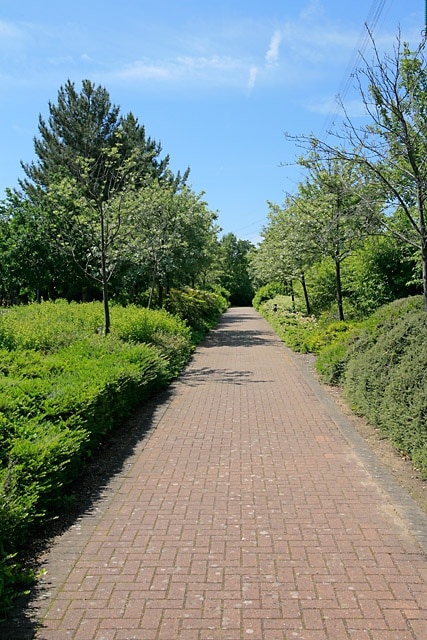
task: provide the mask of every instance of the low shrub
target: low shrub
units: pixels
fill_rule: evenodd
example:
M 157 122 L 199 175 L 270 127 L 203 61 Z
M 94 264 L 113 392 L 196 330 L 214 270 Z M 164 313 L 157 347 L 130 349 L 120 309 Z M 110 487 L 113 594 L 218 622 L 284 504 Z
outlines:
M 397 450 L 409 458 L 414 466 L 427 478 L 427 387 L 425 381 L 427 357 L 424 347 L 427 337 L 427 315 L 421 295 L 392 302 L 382 307 L 343 336 L 321 350 L 315 365 L 323 380 L 329 383 L 343 385 L 344 394 L 351 407 L 359 414 L 364 416 L 371 424 L 380 428 Z
M 379 418 L 379 426 L 385 433 L 398 450 L 410 458 L 414 466 L 421 471 L 427 478 L 427 396 L 426 373 L 427 359 L 424 349 L 419 347 L 419 343 L 416 338 L 406 350 L 398 365 L 391 371 L 389 379 L 384 391 Z M 421 325 L 423 330 L 421 338 L 424 342 L 427 337 L 426 319 Z
M 316 367 L 321 379 L 326 383 L 343 385 L 345 397 L 352 408 L 374 425 L 380 428 L 395 447 L 412 461 L 414 466 L 427 478 L 427 387 L 426 382 L 427 356 L 424 346 L 427 340 L 427 314 L 422 296 L 415 296 L 397 300 L 378 309 L 369 317 L 359 322 L 343 322 L 329 321 L 325 315 L 317 321 L 291 312 L 280 301 L 280 297 L 263 303 L 260 310 L 283 341 L 293 350 L 303 352 L 309 351 L 317 354 Z
M 313 317 L 304 315 L 298 312 L 292 312 L 292 301 L 290 297 L 286 296 L 277 296 L 272 299 L 268 300 L 261 304 L 259 311 L 267 320 L 282 340 L 293 350 L 298 352 L 307 353 L 312 350 L 311 343 L 311 339 L 314 332 L 317 328 L 317 322 Z
M 348 336 L 341 336 L 323 348 L 320 352 L 315 363 L 316 369 L 322 381 L 330 385 L 339 385 L 345 372 L 349 358 Z
M 188 287 L 184 289 L 173 289 L 169 292 L 165 306 L 170 313 L 180 318 L 187 323 L 192 332 L 194 342 L 199 342 L 209 329 L 213 327 L 217 322 L 219 317 L 228 307 L 228 302 L 226 298 L 219 293 L 197 290 Z
M 95 454 L 100 444 L 145 398 L 166 385 L 183 369 L 195 346 L 195 330 L 208 330 L 228 304 L 221 295 L 188 291 L 173 298 L 185 310 L 180 317 L 164 310 L 148 310 L 131 306 L 124 308 L 113 305 L 111 309 L 112 329 L 108 336 L 101 335 L 103 316 L 101 303 L 80 304 L 61 301 L 11 308 L 0 312 L 0 603 L 0 613 L 4 613 L 17 584 L 25 581 L 17 557 L 31 535 L 50 518 L 60 512 L 67 486 L 77 478 L 84 463 Z M 186 311 L 194 324 L 187 323 Z
M 423 296 L 415 296 L 395 301 L 380 308 L 361 322 L 339 323 L 333 322 L 329 324 L 323 315 L 318 324 L 326 325 L 326 334 L 332 333 L 327 327 L 331 326 L 334 332 L 342 324 L 342 328 L 328 344 L 327 340 L 318 352 L 318 357 L 316 361 L 316 368 L 323 382 L 330 384 L 342 384 L 344 374 L 350 360 L 365 352 L 372 347 L 381 335 L 391 330 L 399 319 L 423 309 Z
M 260 310 L 261 305 L 268 300 L 272 300 L 278 296 L 281 296 L 285 294 L 285 289 L 284 285 L 278 282 L 271 282 L 259 288 L 256 292 L 252 303 L 255 309 Z
M 54 302 L 33 303 L 26 306 L 15 306 L 0 312 L 0 348 L 5 348 L 9 350 L 21 349 L 34 350 L 42 353 L 51 352 L 68 345 L 77 339 L 101 330 L 103 325 L 103 314 L 102 305 L 98 302 L 81 304 L 73 302 L 69 303 L 64 300 L 58 300 Z
M 421 311 L 405 316 L 397 317 L 392 326 L 388 326 L 388 330 L 377 335 L 377 330 L 371 332 L 372 342 L 367 341 L 365 337 L 363 351 L 358 344 L 354 350 L 353 356 L 349 361 L 344 378 L 344 390 L 347 397 L 354 409 L 366 416 L 371 423 L 380 426 L 383 422 L 383 397 L 392 377 L 399 371 L 401 360 L 411 353 L 415 354 L 416 351 L 427 337 L 427 312 Z

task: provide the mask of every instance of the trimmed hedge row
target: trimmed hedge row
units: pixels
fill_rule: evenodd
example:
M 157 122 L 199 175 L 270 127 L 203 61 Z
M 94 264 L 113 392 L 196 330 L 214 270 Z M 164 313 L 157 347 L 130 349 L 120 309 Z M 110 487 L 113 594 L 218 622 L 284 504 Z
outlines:
M 352 409 L 382 431 L 399 452 L 408 457 L 414 466 L 427 478 L 427 351 L 427 312 L 421 295 L 395 301 L 382 307 L 364 321 L 357 323 L 320 322 L 291 313 L 282 296 L 262 304 L 260 310 L 284 342 L 295 351 L 312 352 L 317 355 L 316 368 L 323 382 L 342 386 L 347 400 Z
M 112 331 L 110 335 L 102 337 L 102 303 L 77 304 L 58 301 L 0 310 L 0 614 L 5 612 L 23 575 L 14 557 L 24 548 L 29 536 L 50 518 L 60 513 L 66 499 L 64 489 L 78 476 L 84 462 L 94 455 L 102 440 L 149 395 L 167 385 L 187 363 L 194 348 L 194 332 L 185 320 L 166 311 L 113 306 L 111 310 Z M 225 301 L 215 295 L 199 314 L 196 326 L 199 333 L 217 320 Z M 179 308 L 179 296 L 177 292 L 175 307 Z
M 395 447 L 412 461 L 413 465 L 427 477 L 427 351 L 427 311 L 421 310 L 401 317 L 385 331 L 370 341 L 361 336 L 365 348 L 361 349 L 356 340 L 352 347 L 353 354 L 349 359 L 343 377 L 343 385 L 345 397 L 356 412 L 366 417 L 369 422 L 382 430 Z

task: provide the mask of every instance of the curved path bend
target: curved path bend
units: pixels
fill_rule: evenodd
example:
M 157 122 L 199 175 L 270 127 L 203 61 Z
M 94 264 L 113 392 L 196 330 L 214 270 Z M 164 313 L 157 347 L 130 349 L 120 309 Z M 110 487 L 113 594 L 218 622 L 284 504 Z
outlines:
M 56 541 L 47 559 L 39 598 L 32 606 L 41 624 L 33 636 L 39 640 L 427 640 L 427 519 L 408 495 L 398 486 L 318 385 L 302 358 L 294 355 L 286 348 L 254 309 L 233 307 L 197 351 L 186 370 L 151 416 L 149 432 L 136 446 L 120 472 L 113 477 L 97 504 Z

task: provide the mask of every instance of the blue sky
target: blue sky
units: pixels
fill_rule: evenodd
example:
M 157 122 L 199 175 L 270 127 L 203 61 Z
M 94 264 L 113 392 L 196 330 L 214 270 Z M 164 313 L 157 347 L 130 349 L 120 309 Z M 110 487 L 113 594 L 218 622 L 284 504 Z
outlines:
M 282 203 L 286 193 L 293 192 L 301 176 L 294 162 L 299 150 L 285 138 L 285 133 L 324 135 L 337 109 L 336 94 L 344 94 L 344 100 L 357 118 L 357 97 L 348 81 L 366 37 L 365 22 L 374 27 L 374 34 L 379 50 L 390 50 L 400 28 L 403 40 L 418 45 L 424 25 L 425 3 L 421 0 L 363 0 L 348 2 L 340 0 L 177 0 L 123 0 L 116 2 L 93 0 L 54 1 L 2 0 L 0 9 L 0 200 L 6 187 L 17 187 L 21 161 L 28 162 L 34 159 L 33 142 L 40 114 L 47 119 L 49 101 L 56 103 L 58 89 L 70 78 L 79 89 L 84 78 L 105 87 L 124 115 L 131 110 L 152 138 L 161 142 L 164 153 L 170 155 L 173 170 L 191 168 L 190 183 L 195 192 L 204 191 L 209 208 L 218 212 L 218 222 L 224 233 L 233 232 L 239 238 L 256 242 L 268 211 L 267 201 Z

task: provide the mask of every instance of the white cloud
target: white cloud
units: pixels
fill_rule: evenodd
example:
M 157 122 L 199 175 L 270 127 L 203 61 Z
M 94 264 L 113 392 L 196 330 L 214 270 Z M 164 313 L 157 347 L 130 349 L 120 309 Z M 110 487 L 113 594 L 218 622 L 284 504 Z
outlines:
M 357 44 L 358 32 L 341 29 L 336 22 L 328 21 L 322 12 L 319 0 L 306 0 L 304 10 L 294 17 L 272 26 L 271 19 L 260 20 L 250 19 L 187 23 L 181 29 L 161 23 L 148 26 L 144 39 L 137 33 L 116 34 L 113 39 L 108 32 L 94 42 L 89 29 L 74 23 L 64 23 L 55 30 L 47 24 L 26 22 L 12 23 L 0 20 L 0 50 L 7 58 L 9 75 L 31 85 L 38 73 L 43 78 L 48 64 L 57 73 L 68 67 L 73 74 L 80 72 L 91 75 L 107 84 L 114 81 L 147 84 L 155 88 L 192 89 L 196 87 L 218 89 L 232 87 L 240 91 L 251 91 L 256 87 L 282 87 L 318 86 L 323 92 L 325 84 L 342 68 L 342 61 L 349 58 Z
M 306 7 L 304 7 L 300 13 L 301 20 L 309 20 L 318 19 L 322 16 L 324 12 L 319 0 L 310 0 Z
M 258 68 L 255 66 L 251 66 L 250 71 L 249 69 L 248 89 L 250 92 L 255 86 L 256 80 L 258 73 Z
M 237 83 L 239 77 L 242 86 L 247 67 L 244 61 L 228 56 L 213 55 L 209 56 L 198 56 L 184 55 L 168 60 L 160 60 L 154 61 L 148 58 L 136 61 L 113 73 L 111 77 L 122 80 L 142 81 L 153 80 L 170 83 L 177 82 L 202 82 L 221 84 Z
M 137 80 L 156 79 L 158 80 L 170 78 L 170 72 L 165 66 L 155 65 L 148 62 L 140 61 L 135 61 L 135 62 L 127 66 L 122 70 L 116 73 L 116 77 L 127 80 Z
M 276 30 L 271 38 L 269 48 L 266 54 L 265 59 L 267 65 L 272 66 L 277 65 L 279 61 L 279 50 L 282 39 L 282 35 L 280 31 Z
M 0 40 L 2 41 L 5 39 L 21 39 L 23 34 L 20 29 L 19 29 L 12 23 L 0 20 Z
M 308 111 L 328 117 L 331 121 L 331 125 L 335 119 L 340 120 L 345 117 L 345 113 L 351 118 L 366 116 L 366 108 L 361 98 L 359 97 L 353 98 L 345 101 L 345 112 L 338 96 L 333 97 L 329 96 L 319 97 L 314 103 L 314 101 L 308 102 L 306 106 Z

